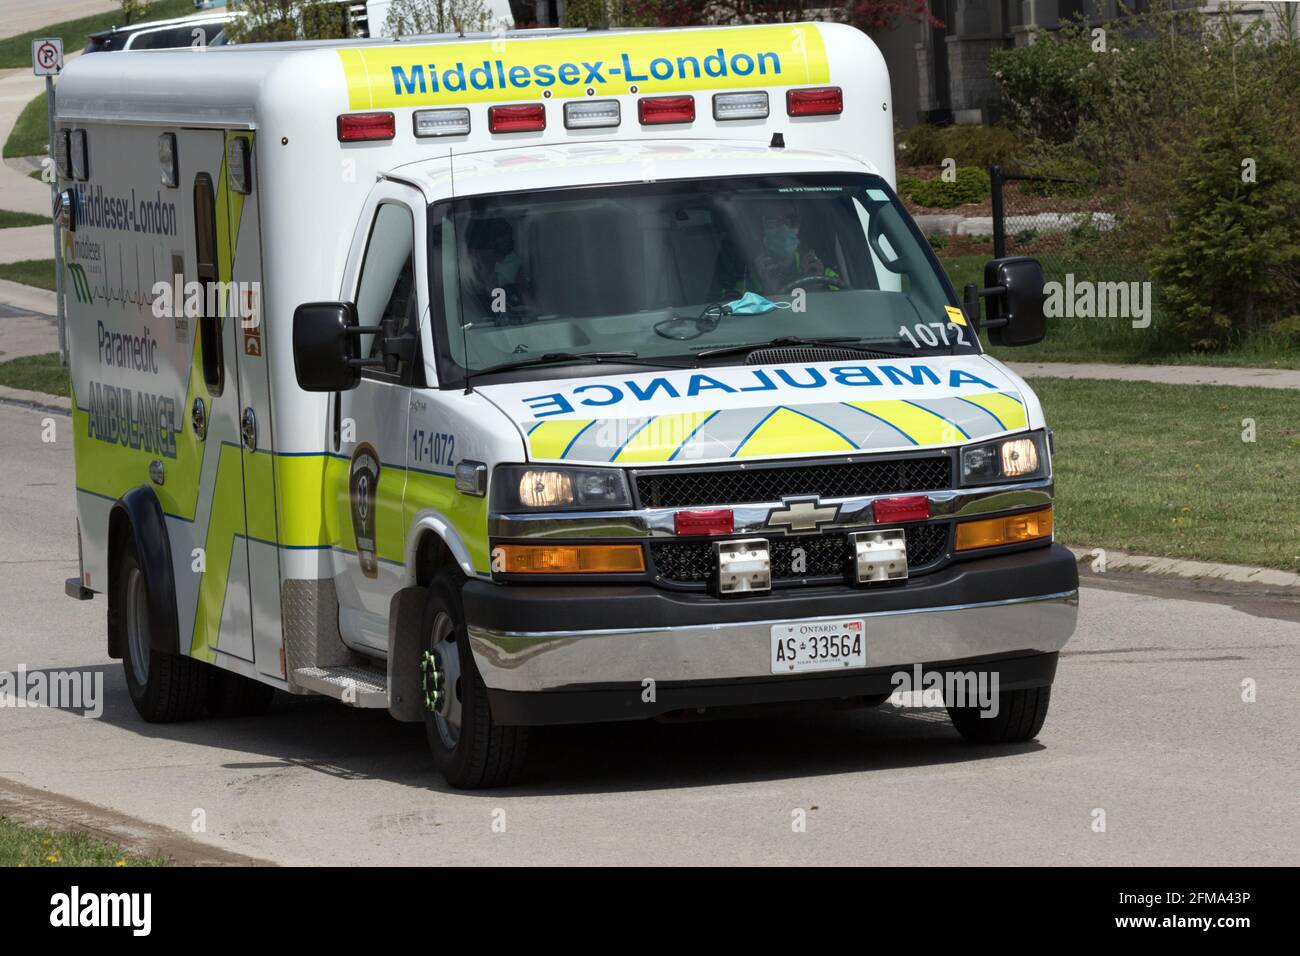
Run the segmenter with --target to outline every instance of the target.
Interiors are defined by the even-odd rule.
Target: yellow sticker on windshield
[[[960,326],[966,326],[966,320],[962,311],[958,308],[949,305],[944,307],[949,321],[952,324]]]

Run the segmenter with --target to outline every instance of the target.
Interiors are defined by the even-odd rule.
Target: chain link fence
[[[993,257],[1025,255],[1040,259],[1047,281],[1066,282],[1069,275],[1091,281],[1140,281],[1148,278],[1141,254],[1124,241],[1124,227],[1132,209],[1123,192],[1104,182],[1011,172],[995,165],[989,168],[992,192]]]

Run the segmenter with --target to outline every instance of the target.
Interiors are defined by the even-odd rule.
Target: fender
[[[174,574],[165,519],[158,499],[150,486],[140,485],[125,493],[114,503],[110,515],[109,556],[114,555],[122,534],[128,533],[132,536],[145,578],[149,612],[151,649],[172,654],[180,654],[178,616]],[[125,652],[121,636],[110,629],[108,653],[111,658],[121,659]],[[115,593],[118,570],[114,566],[110,570],[110,595]]]

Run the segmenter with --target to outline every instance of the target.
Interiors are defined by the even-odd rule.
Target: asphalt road
[[[76,571],[69,419],[56,417],[57,442],[41,442],[42,414],[0,404],[0,670],[68,668],[104,674],[106,705],[99,720],[70,711],[0,706],[0,796],[12,805],[39,790],[66,796],[74,816],[132,817],[154,832],[173,833],[180,852],[193,840],[224,851],[285,863],[537,863],[1134,864],[1295,864],[1300,861],[1300,705],[1300,605],[1256,596],[1210,598],[1173,584],[1098,579],[1082,595],[1080,631],[1062,658],[1048,723],[1036,744],[981,750],[962,745],[941,711],[881,709],[702,723],[616,725],[554,729],[534,749],[531,783],[516,789],[466,794],[448,790],[428,764],[422,728],[326,701],[283,698],[267,717],[153,727],[137,719],[117,663],[104,656],[104,600],[78,603],[63,597],[62,582]],[[1256,702],[1241,700],[1245,679],[1256,681]],[[1105,812],[1105,832],[1094,831],[1097,809]],[[792,826],[799,810],[807,817],[803,833]],[[206,827],[191,833],[199,809]]]

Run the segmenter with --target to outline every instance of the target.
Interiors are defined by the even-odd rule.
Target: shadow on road
[[[898,709],[887,704],[877,708],[819,707],[786,708],[732,719],[627,722],[538,728],[531,737],[529,765],[521,786],[484,792],[496,800],[541,795],[604,793],[714,786],[986,760],[1042,750],[1039,743],[976,748],[963,743],[941,709]],[[175,724],[149,724],[140,719],[130,701],[120,664],[81,668],[82,672],[104,672],[103,721],[137,735],[246,754],[219,758],[221,768],[248,773],[300,767],[341,779],[378,780],[438,792],[452,792],[430,764],[423,725],[395,722],[385,711],[352,709],[330,700],[277,694],[269,714],[257,717],[202,720]]]

